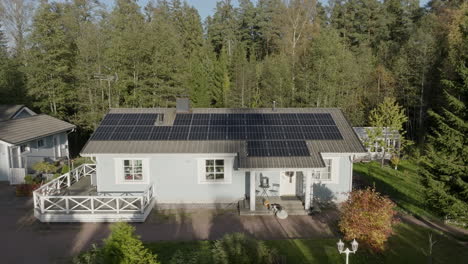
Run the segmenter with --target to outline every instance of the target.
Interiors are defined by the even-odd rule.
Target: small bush
[[[83,164],[94,164],[94,162],[91,158],[87,157],[79,157],[75,159],[72,162],[74,168],[75,168]]]
[[[41,182],[41,181],[40,177],[37,177],[33,175],[29,175],[29,174],[25,176],[24,179],[25,184],[40,184]]]
[[[398,166],[401,162],[400,158],[398,156],[394,155],[393,155],[390,161],[391,164],[394,168],[396,171],[398,168]]]
[[[68,173],[70,171],[70,167],[67,165],[63,165],[61,171],[61,173],[62,175]]]
[[[37,162],[32,166],[33,170],[34,170],[41,173],[48,173],[55,172],[57,169],[57,167],[53,164],[46,162]]]
[[[262,242],[254,239],[241,233],[226,234],[223,238],[215,242],[212,252],[213,259],[215,264],[228,264],[232,263],[241,264],[265,264],[276,263],[276,253],[270,249]]]
[[[158,264],[160,263],[156,260],[157,256],[149,251],[143,244],[139,237],[135,233],[135,228],[127,223],[120,222],[110,225],[111,233],[108,238],[104,239],[104,244],[100,249],[94,245],[92,249],[77,256],[72,259],[72,264],[97,264],[108,263],[131,264],[138,264],[142,263],[149,264]]]
[[[342,213],[339,225],[341,232],[343,232],[345,241],[355,239],[362,245],[367,247],[374,251],[382,251],[388,238],[392,235],[393,231],[392,227],[396,222],[395,216],[396,212],[394,209],[396,205],[389,199],[380,195],[375,189],[366,188],[368,189],[353,191],[347,201],[342,206]]]
[[[145,248],[139,237],[135,233],[135,228],[129,224],[120,222],[110,226],[111,232],[109,237],[104,240],[104,245],[101,250],[102,260],[106,263],[115,263],[136,264],[140,263],[153,264],[157,264],[156,255],[152,254],[147,248]]]

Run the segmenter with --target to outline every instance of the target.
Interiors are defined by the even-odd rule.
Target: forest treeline
[[[329,0],[326,6],[314,0],[239,0],[236,6],[229,0],[219,1],[213,14],[202,21],[196,9],[181,0],[151,1],[145,6],[139,6],[136,0],[117,0],[108,9],[98,0],[39,1],[23,0],[1,0],[0,8],[0,103],[25,104],[41,112],[50,114],[76,124],[82,135],[89,135],[96,127],[105,112],[112,107],[173,107],[177,97],[189,96],[194,107],[271,107],[276,100],[276,107],[341,107],[354,126],[368,125],[368,113],[387,97],[394,97],[409,117],[405,125],[409,138],[418,142],[423,155],[421,163],[427,189],[428,204],[442,215],[464,221],[468,220],[468,131],[466,102],[468,95],[468,3],[463,0],[433,0],[421,8],[418,0]]]
[[[450,48],[448,40],[454,15],[460,11],[461,1],[432,1],[426,8],[420,8],[418,0],[335,0],[325,7],[315,0],[240,0],[236,8],[230,0],[219,1],[213,15],[202,21],[196,9],[181,0],[153,1],[143,7],[134,0],[117,0],[109,11],[97,0],[43,1],[33,6],[27,0],[4,0],[4,30],[13,37],[14,44],[10,52],[3,43],[2,54],[10,58],[3,61],[1,75],[8,75],[0,86],[1,103],[31,103],[36,109],[70,121],[89,131],[93,130],[104,113],[111,107],[160,107],[173,106],[176,97],[190,96],[194,107],[271,107],[274,100],[278,107],[342,107],[354,125],[365,125],[368,112],[386,96],[395,96],[410,116],[407,128],[413,138],[425,128],[426,110],[434,105],[440,96],[442,75],[451,71],[446,59]],[[9,3],[23,3],[20,7],[8,7]]]

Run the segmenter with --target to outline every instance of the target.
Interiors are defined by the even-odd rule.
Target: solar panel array
[[[268,157],[276,157],[299,156],[310,156],[308,148],[305,141],[247,141],[247,150],[249,156]]]
[[[301,113],[293,114],[288,114],[177,114],[174,121],[173,126],[165,126],[155,125],[159,114],[107,114],[93,135],[91,140],[173,140],[246,140],[248,147],[248,156],[308,156],[309,152],[304,140],[340,140],[342,137],[330,113]]]

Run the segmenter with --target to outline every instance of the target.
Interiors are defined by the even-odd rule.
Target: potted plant
[[[45,162],[37,162],[39,163],[35,163],[32,167],[36,172],[41,173],[43,178],[50,179],[54,177],[54,173],[57,169],[55,165],[51,163]]]

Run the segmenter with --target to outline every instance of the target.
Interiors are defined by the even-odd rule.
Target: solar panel
[[[299,156],[310,156],[310,153],[305,142],[306,141],[247,141],[247,151],[249,156],[256,157],[276,157]]]
[[[208,126],[192,126],[189,135],[189,140],[207,140],[208,134]]]
[[[246,132],[245,134],[246,129],[245,126],[228,126],[227,129],[227,139],[230,140],[244,140],[246,137]]]
[[[211,140],[223,140],[227,139],[227,127],[223,126],[210,126],[209,128],[208,135],[208,139]]]
[[[190,128],[189,126],[174,126],[172,129],[170,134],[169,135],[169,139],[172,140],[187,140]]]
[[[193,114],[177,114],[173,124],[175,126],[187,126],[191,124]]]
[[[121,114],[113,113],[105,116],[100,126],[92,136],[92,140],[246,140],[250,142],[265,141],[261,148],[252,148],[253,154],[261,156],[281,156],[304,155],[308,153],[302,144],[303,140],[339,140],[343,138],[331,115],[327,113],[268,113],[240,114],[236,113],[228,114],[215,113],[211,114],[204,114],[200,113],[194,114],[176,114],[173,126],[159,126],[155,124],[159,114],[151,113],[133,113]]]
[[[173,127],[167,126],[157,126],[153,128],[149,138],[149,140],[168,140],[169,138],[170,133]]]

